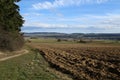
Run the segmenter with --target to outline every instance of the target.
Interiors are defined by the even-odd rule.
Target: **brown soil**
[[[67,46],[63,45],[59,45],[55,46],[54,44],[48,45],[44,44],[38,45],[32,44],[33,47],[39,49],[40,52],[43,56],[51,65],[51,67],[53,67],[58,70],[67,74],[71,75],[74,80],[119,80],[120,78],[120,47],[118,46],[101,46],[89,45],[83,46],[73,45],[75,44],[69,45],[67,43]]]

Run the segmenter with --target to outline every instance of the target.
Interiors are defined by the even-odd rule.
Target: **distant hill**
[[[72,34],[63,33],[49,32],[34,32],[32,33],[24,33],[24,36],[27,37],[38,37],[51,38],[71,38],[78,39],[82,38],[87,39],[102,39],[115,40],[120,40],[120,33],[85,33],[87,34],[83,33],[70,33]]]

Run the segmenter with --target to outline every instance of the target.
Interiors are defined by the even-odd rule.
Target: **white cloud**
[[[103,16],[101,15],[86,15],[82,17],[72,18],[66,18],[60,19],[62,18],[58,18],[54,19],[59,22],[58,23],[54,22],[56,23],[52,23],[44,22],[45,23],[38,21],[26,21],[24,25],[24,26],[31,27],[47,28],[52,28],[50,29],[55,28],[89,28],[91,27],[105,29],[116,29],[114,28],[118,29],[116,28],[120,29],[120,14],[108,14]],[[70,23],[73,22],[75,24]],[[69,23],[67,23],[68,21]],[[66,23],[63,23],[64,22]]]
[[[57,27],[62,28],[69,27],[67,25],[63,24],[51,24],[38,22],[27,22],[29,23],[25,23],[24,26],[33,27],[48,28],[59,28]]]
[[[29,27],[33,27],[46,28],[52,28],[50,29],[55,28],[85,28],[86,27],[87,28],[89,26],[85,25],[80,25],[79,23],[79,25],[65,24],[51,24],[47,23],[35,22],[26,22],[24,25],[24,26]]]
[[[108,14],[105,16],[98,16],[99,21],[98,24],[99,25],[101,25],[102,27],[102,25],[106,27],[108,26],[108,28],[118,28],[119,27],[120,29],[120,14]]]
[[[38,3],[32,5],[34,9],[50,9],[59,7],[63,7],[67,6],[76,5],[77,6],[83,4],[87,4],[91,3],[89,4],[93,3],[97,3],[98,4],[103,3],[109,1],[107,0],[55,0],[52,2],[47,1],[40,3],[42,2]]]
[[[42,16],[44,14],[39,13],[35,13],[31,12],[33,13],[26,13],[22,14],[24,17],[29,16]]]

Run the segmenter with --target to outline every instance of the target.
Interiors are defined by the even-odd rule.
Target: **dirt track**
[[[25,50],[17,51],[14,53],[18,53],[14,55],[1,58],[0,61],[4,61],[12,58],[20,56],[29,52],[30,51],[23,49]],[[3,53],[2,52],[2,54],[3,54]]]

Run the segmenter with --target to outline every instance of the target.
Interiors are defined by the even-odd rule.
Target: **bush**
[[[82,40],[76,41],[79,43],[88,43],[86,41],[81,39]]]
[[[24,44],[24,40],[22,36],[23,35],[21,35],[18,33],[12,34],[14,33],[1,33],[0,36],[0,49],[3,50],[10,50],[11,51],[20,49],[23,45]]]
[[[61,42],[61,39],[57,39],[57,42]]]

